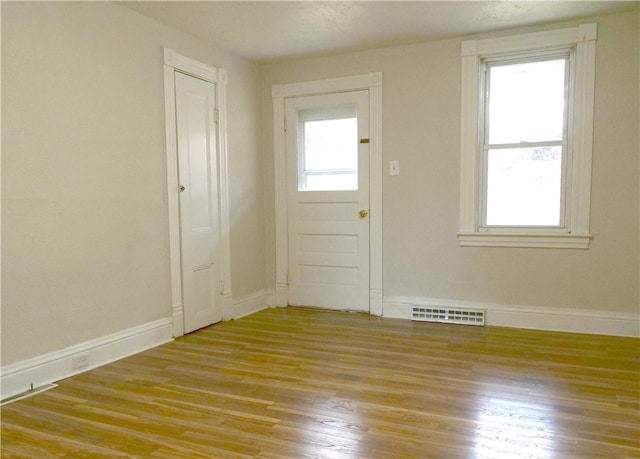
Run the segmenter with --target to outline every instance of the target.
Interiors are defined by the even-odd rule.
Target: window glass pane
[[[305,171],[311,171],[337,169],[346,169],[357,170],[357,118],[344,119],[313,121],[304,122],[305,160]]]
[[[556,59],[552,60],[505,65],[492,65],[488,67],[489,75],[488,144],[563,140],[565,99],[565,70],[567,59]]]
[[[353,190],[357,188],[358,148],[357,118],[352,117],[348,118],[304,121],[303,126],[303,153],[299,167],[302,176],[306,177],[306,187],[304,182],[299,183],[299,190],[317,191],[328,190]],[[310,172],[317,173],[313,175],[306,174]]]
[[[311,175],[307,175],[306,180],[306,191],[325,191],[348,190],[358,190],[358,179],[356,173],[351,173],[349,174],[333,174]]]
[[[488,150],[486,225],[491,226],[560,226],[562,159],[562,147],[540,147],[538,148],[506,149]]]

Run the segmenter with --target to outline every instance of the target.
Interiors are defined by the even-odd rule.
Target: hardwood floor
[[[268,309],[241,319],[209,327],[174,342],[60,382],[59,387],[2,407],[2,458],[353,458],[609,458],[640,457],[640,341],[636,339],[498,328],[421,323],[356,314],[297,308]]]

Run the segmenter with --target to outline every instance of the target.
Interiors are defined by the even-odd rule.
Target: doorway
[[[369,95],[367,90],[292,98],[286,99],[288,192],[289,304],[369,312]]]
[[[229,247],[228,184],[226,154],[226,73],[221,69],[213,68],[165,48],[165,106],[167,158],[167,178],[173,331],[175,337],[231,317],[231,293]]]
[[[295,304],[328,308],[366,311],[382,316],[382,73],[372,73],[349,77],[272,86],[274,128],[276,231],[276,306]],[[312,158],[308,162],[306,157],[309,138],[305,138],[306,123],[310,129],[353,123],[357,126],[351,145],[355,144],[357,161],[320,165]],[[316,189],[321,182],[341,183],[340,189]]]

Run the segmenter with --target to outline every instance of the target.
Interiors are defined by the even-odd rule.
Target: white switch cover
[[[400,174],[399,165],[399,161],[390,161],[389,164],[389,175],[398,175]]]

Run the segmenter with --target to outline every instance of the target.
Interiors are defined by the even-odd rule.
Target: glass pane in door
[[[357,121],[354,107],[345,113],[344,107],[334,109],[308,110],[300,111],[302,141],[300,147],[298,166],[298,191],[321,191],[358,190],[358,144]]]

